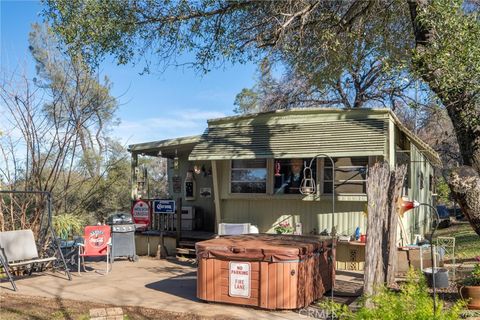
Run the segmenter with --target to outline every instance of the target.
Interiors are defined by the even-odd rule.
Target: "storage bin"
[[[313,236],[299,236],[259,234],[249,235],[226,236],[196,243],[196,249],[198,262],[197,285],[197,297],[202,300],[236,304],[254,306],[267,309],[297,309],[307,306],[319,298],[332,287],[332,274],[334,277],[334,255],[330,258],[332,253],[330,240],[323,240]]]
[[[429,287],[433,287],[433,277],[435,277],[435,287],[438,288],[447,288],[449,287],[449,283],[448,270],[444,268],[440,268],[436,267],[434,272],[432,272],[432,268],[427,268],[423,271],[425,276],[427,280],[427,283]]]

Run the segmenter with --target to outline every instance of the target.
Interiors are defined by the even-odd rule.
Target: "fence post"
[[[181,224],[182,214],[182,199],[180,196],[176,201],[176,246],[179,247],[179,243],[181,239],[181,228],[182,222]]]

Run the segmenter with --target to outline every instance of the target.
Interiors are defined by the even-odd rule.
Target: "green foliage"
[[[459,281],[459,284],[465,286],[480,286],[480,265],[478,262],[474,267],[471,274],[467,277]]]
[[[289,234],[293,233],[294,229],[290,224],[290,223],[286,221],[284,222],[280,222],[274,229],[274,231],[278,234]]]
[[[458,95],[459,91],[472,94],[480,92],[480,21],[478,11],[467,13],[462,0],[437,0],[431,2],[420,10],[418,20],[423,26],[429,30],[428,37],[428,50],[421,46],[414,51],[413,60],[417,67],[417,72],[420,76],[435,77],[431,84],[440,96]]]
[[[53,216],[52,220],[54,229],[58,237],[62,239],[68,239],[72,236],[81,234],[85,224],[85,222],[83,218],[77,215],[66,213]]]
[[[117,100],[110,94],[111,84],[106,78],[102,83],[78,52],[68,51],[59,41],[57,37],[47,25],[33,24],[29,37],[29,49],[35,62],[36,76],[15,74],[11,76],[6,74],[0,84],[0,99],[5,107],[6,131],[19,132],[20,136],[13,140],[8,137],[0,137],[0,157],[0,182],[6,189],[29,190],[42,190],[52,192],[53,196],[52,204],[56,228],[60,236],[67,237],[79,231],[79,227],[86,222],[80,216],[91,222],[103,221],[104,216],[114,211],[128,208],[130,197],[130,171],[129,156],[124,146],[107,137],[111,129],[116,123]],[[42,214],[45,202],[41,196],[17,196],[5,213],[5,228],[9,230],[16,226],[35,229]],[[31,146],[17,149],[18,145]],[[14,162],[10,159],[23,159]]]
[[[92,177],[99,174],[101,165],[105,142],[103,137],[109,127],[117,122],[114,115],[118,107],[116,100],[110,94],[111,84],[106,77],[102,85],[91,67],[84,62],[80,53],[67,53],[63,52],[58,38],[47,25],[33,24],[29,37],[30,51],[36,63],[37,78],[35,78],[35,85],[46,89],[51,94],[53,99],[45,104],[42,111],[47,115],[49,120],[59,128],[67,132],[71,131],[73,127],[82,150],[79,163],[86,172]]]
[[[259,111],[258,105],[259,101],[258,93],[251,89],[245,88],[240,92],[236,95],[234,103],[235,107],[234,112],[239,114],[254,113]]]
[[[443,204],[448,204],[451,200],[451,192],[448,185],[446,181],[443,177],[441,177],[437,179],[436,186],[436,192],[438,196],[438,201]]]
[[[425,278],[421,275],[411,270],[408,274],[406,283],[401,285],[399,292],[395,292],[387,288],[381,288],[377,294],[371,297],[365,297],[360,308],[357,312],[353,312],[338,303],[333,305],[329,302],[320,306],[326,310],[334,310],[336,316],[340,319],[351,319],[366,320],[370,319],[397,320],[428,320],[432,319],[445,320],[459,319],[462,309],[465,304],[461,301],[448,308],[444,306],[443,302],[437,300],[437,312],[433,314],[433,299],[427,290]],[[367,307],[367,299],[372,306]]]

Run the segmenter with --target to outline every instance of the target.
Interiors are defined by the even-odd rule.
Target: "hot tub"
[[[267,309],[297,309],[307,306],[319,298],[332,287],[332,278],[334,263],[329,263],[329,257],[331,253],[330,241],[311,236],[297,236],[263,234],[251,235],[226,236],[196,243],[196,250],[198,262],[197,287],[197,298],[208,301],[255,306]]]

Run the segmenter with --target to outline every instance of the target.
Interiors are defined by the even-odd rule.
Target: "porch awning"
[[[388,119],[371,118],[355,119],[342,118],[334,120],[317,117],[292,117],[280,119],[264,118],[258,116],[247,121],[223,122],[209,122],[209,126],[190,154],[189,160],[213,160],[236,159],[277,158],[312,157],[320,153],[324,153],[333,157],[352,156],[381,155],[385,154],[388,128]]]
[[[200,141],[201,137],[200,135],[196,136],[191,136],[165,140],[155,141],[143,143],[129,145],[128,150],[129,152],[137,154],[142,154],[152,156],[157,156],[168,157],[173,158],[176,152],[180,153],[183,152],[190,152],[194,145]]]

